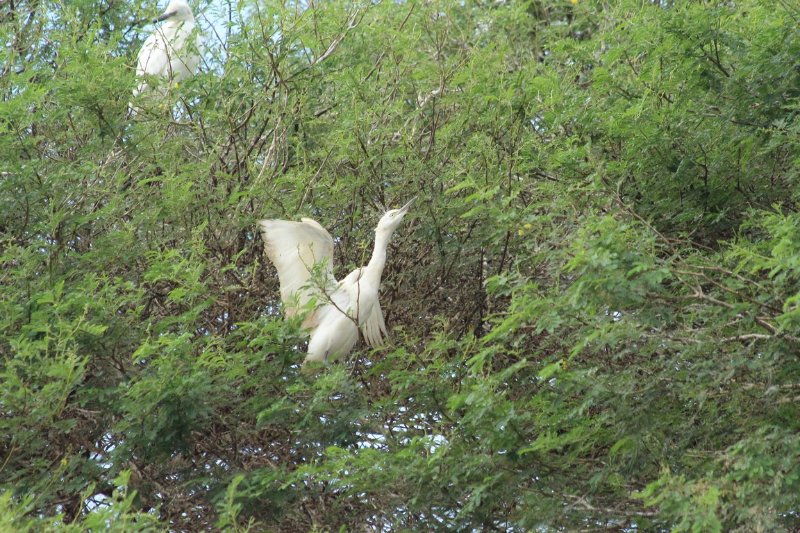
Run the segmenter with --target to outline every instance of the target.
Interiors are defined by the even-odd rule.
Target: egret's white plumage
[[[167,81],[167,86],[185,79],[194,75],[201,59],[199,55],[200,38],[194,36],[195,19],[186,0],[170,0],[163,14],[153,22],[166,21],[147,38],[138,55],[136,74],[140,81],[134,92],[134,97],[144,92],[148,86],[147,76],[153,76]]]
[[[386,262],[386,252],[390,238],[401,223],[411,204],[409,201],[403,208],[388,211],[380,220],[375,230],[376,237],[372,257],[367,265],[355,270],[337,283],[333,274],[333,238],[317,221],[303,217],[300,222],[277,220],[262,220],[259,224],[267,256],[278,271],[281,296],[287,316],[293,316],[304,310],[308,310],[302,326],[311,334],[306,361],[324,361],[332,357],[346,355],[357,344],[359,328],[368,345],[375,347],[381,344],[387,331],[378,297],[381,276]]]

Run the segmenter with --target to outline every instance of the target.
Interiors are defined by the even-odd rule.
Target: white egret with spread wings
[[[313,219],[303,218],[298,222],[279,220],[262,220],[259,225],[265,245],[265,253],[278,271],[281,297],[287,317],[308,310],[302,326],[311,333],[306,361],[326,361],[331,358],[348,354],[357,343],[359,329],[368,344],[373,347],[381,345],[386,328],[378,297],[381,278],[387,260],[387,248],[392,235],[400,225],[413,200],[398,209],[390,210],[383,215],[376,228],[373,254],[367,265],[353,271],[342,280],[336,281],[333,274],[333,239],[326,229]]]

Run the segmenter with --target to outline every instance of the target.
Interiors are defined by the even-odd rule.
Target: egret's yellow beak
[[[417,197],[413,198],[403,206],[400,209],[400,210],[403,214],[407,213],[408,210],[416,198]]]

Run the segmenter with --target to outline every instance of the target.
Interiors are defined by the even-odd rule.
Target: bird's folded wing
[[[280,220],[261,220],[259,225],[265,245],[265,253],[277,269],[280,285],[281,298],[284,303],[287,316],[294,316],[316,295],[320,293],[319,284],[327,288],[336,286],[333,274],[333,239],[322,226],[312,219],[305,218],[300,222]],[[312,323],[303,323],[307,327],[313,327]]]
[[[157,31],[147,38],[138,54],[136,76],[142,76],[146,74],[151,75],[161,75],[164,71],[168,63],[169,57],[165,52],[159,51],[165,48],[163,40]]]
[[[376,302],[372,309],[370,314],[360,328],[367,343],[372,347],[377,347],[383,344],[383,335],[387,334],[386,327],[382,311],[378,302]]]

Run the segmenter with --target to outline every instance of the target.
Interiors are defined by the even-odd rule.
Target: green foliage
[[[129,117],[135,55],[152,26],[141,23],[159,12],[154,2],[81,2],[15,2],[0,18],[0,184],[0,529],[19,531],[101,530],[371,531],[490,530],[792,531],[800,526],[800,409],[800,245],[798,197],[800,11],[787,2],[350,2],[194,2],[205,37],[201,72],[158,98],[138,98],[136,115]],[[380,298],[391,334],[387,346],[370,351],[361,343],[350,359],[330,366],[300,366],[306,345],[299,318],[283,320],[274,270],[262,257],[258,219],[314,217],[336,237],[334,268],[337,279],[367,262],[381,209],[401,205],[416,195],[415,206],[391,245]]]

